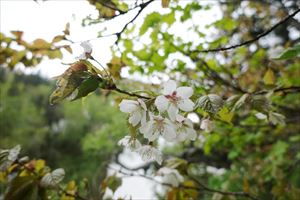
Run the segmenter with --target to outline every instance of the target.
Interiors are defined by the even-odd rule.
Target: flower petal
[[[185,99],[181,101],[180,101],[178,105],[179,108],[184,111],[188,112],[193,110],[194,108],[194,103],[189,99]]]
[[[147,110],[147,108],[145,102],[141,99],[137,99],[137,100],[142,108],[145,110]]]
[[[174,104],[170,104],[170,105],[167,111],[168,111],[168,115],[171,120],[171,121],[175,121],[176,119],[177,114],[178,116],[178,110],[179,112],[178,108],[178,106],[177,108]]]
[[[167,81],[164,85],[162,94],[166,95],[170,95],[171,94],[176,90],[176,86],[177,86],[175,81],[174,80],[171,80]]]
[[[85,53],[84,53],[80,54],[80,55],[76,57],[76,59],[81,60],[86,60],[87,58]]]
[[[166,97],[162,95],[158,96],[155,100],[155,102],[154,102],[157,108],[160,112],[165,112],[163,111],[167,110],[169,103],[168,99]]]
[[[133,125],[134,126],[136,126],[141,120],[142,116],[140,112],[133,112],[129,118],[129,123]]]
[[[156,131],[154,132],[151,133],[149,131],[148,134],[144,134],[144,137],[150,141],[152,141],[156,140],[159,136],[159,131]]]
[[[173,127],[169,125],[166,125],[163,132],[162,131],[162,135],[164,138],[165,139],[170,142],[174,142],[176,138],[176,133]]]
[[[197,134],[195,130],[191,128],[186,128],[187,138],[185,138],[193,141],[196,140]]]
[[[180,87],[176,89],[177,95],[183,98],[183,99],[187,99],[191,97],[193,94],[193,89],[190,87]]]
[[[146,113],[148,112],[144,111],[141,111],[142,116],[141,121],[141,125],[147,124],[146,123],[147,114]]]
[[[119,105],[121,111],[125,113],[130,113],[134,111],[138,108],[137,102],[133,100],[122,100],[122,101]]]
[[[153,121],[150,121],[146,123],[139,128],[139,131],[143,134],[149,134],[150,132],[150,135],[153,131]]]
[[[85,53],[91,53],[92,51],[92,46],[89,41],[85,41],[81,43],[80,46],[83,47]]]

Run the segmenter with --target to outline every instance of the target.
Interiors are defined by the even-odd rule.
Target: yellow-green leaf
[[[275,77],[273,70],[269,68],[266,72],[263,79],[265,84],[268,85],[274,85],[275,83],[276,78]]]
[[[63,35],[58,35],[56,36],[52,39],[52,43],[56,43],[61,41],[65,39],[65,36]]]
[[[221,120],[226,122],[231,123],[232,117],[233,119],[234,114],[235,113],[231,112],[230,111],[227,107],[223,107],[218,113],[219,116]]]
[[[31,48],[36,49],[49,49],[51,46],[52,45],[43,39],[37,39],[35,40],[34,40],[32,45]]]

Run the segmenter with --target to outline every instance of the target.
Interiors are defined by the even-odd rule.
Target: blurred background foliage
[[[111,97],[100,96],[99,92],[81,101],[77,101],[70,103],[64,103],[53,106],[49,105],[49,96],[54,86],[53,81],[50,81],[37,75],[29,75],[11,72],[5,69],[1,68],[1,77],[0,81],[1,93],[1,113],[0,117],[1,135],[0,145],[3,149],[12,147],[18,144],[22,145],[23,155],[30,155],[31,158],[42,159],[46,160],[51,168],[57,168],[63,166],[68,174],[67,180],[80,180],[87,178],[98,183],[106,176],[106,166],[110,161],[113,155],[120,150],[115,143],[126,133],[126,123],[124,119],[125,116],[114,106]]]

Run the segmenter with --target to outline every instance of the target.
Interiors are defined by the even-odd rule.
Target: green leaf
[[[223,107],[218,113],[218,114],[221,119],[221,120],[226,122],[231,123],[232,117],[233,119],[234,114],[235,113],[231,112],[230,111],[227,107]]]
[[[277,143],[272,146],[272,149],[271,154],[275,156],[281,156],[286,152],[289,147],[289,144],[283,141],[278,141]]]
[[[150,14],[146,16],[146,17],[143,24],[140,29],[139,35],[141,36],[146,33],[149,28],[154,26],[161,21],[161,14],[157,12],[154,12]]]
[[[82,82],[78,88],[77,87],[76,94],[74,95],[73,94],[70,96],[74,96],[71,99],[72,101],[86,96],[90,93],[94,91],[98,88],[99,83],[101,79],[97,76],[93,75],[94,76],[91,76]]]
[[[300,45],[297,45],[293,47],[287,49],[278,56],[280,57],[274,58],[278,60],[291,59],[297,57],[299,57],[300,53]]]
[[[196,106],[202,109],[207,112],[215,114],[218,112],[223,105],[224,103],[222,99],[222,98],[215,94],[208,94],[210,95],[206,95],[199,98],[196,103]]]
[[[171,12],[171,13],[163,15],[161,19],[163,19],[161,20],[169,25],[169,26],[173,24],[176,20],[175,16],[175,12]]]
[[[22,177],[17,177],[11,181],[8,187],[8,190],[4,197],[4,200],[28,200],[39,199],[38,196],[38,183],[35,178],[36,177],[30,176],[26,176]]]
[[[57,58],[62,59],[63,56],[61,51],[58,49],[56,50],[52,50],[48,52],[48,56],[50,59],[54,59]]]

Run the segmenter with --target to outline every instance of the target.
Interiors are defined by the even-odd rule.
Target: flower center
[[[164,119],[162,118],[158,118],[154,119],[156,123],[156,130],[160,130],[158,131],[161,132],[164,130]]]
[[[165,95],[166,98],[171,102],[175,104],[180,100],[180,97],[177,96],[177,92],[175,90],[173,93],[169,95]]]

